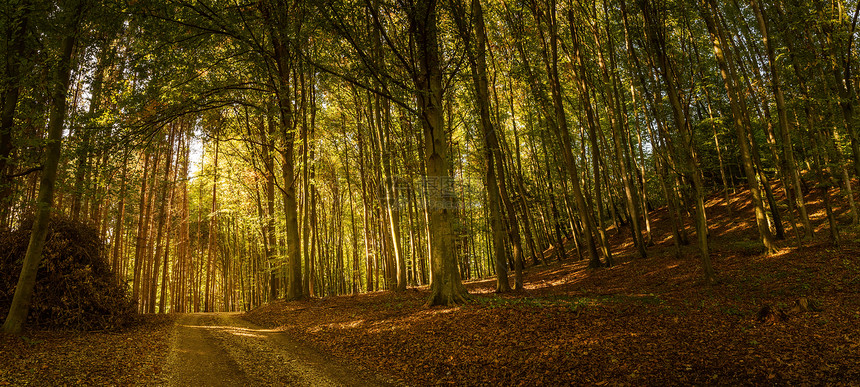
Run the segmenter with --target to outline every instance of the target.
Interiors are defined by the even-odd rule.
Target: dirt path
[[[292,340],[283,333],[273,330],[261,328],[239,317],[237,313],[211,313],[207,314],[190,314],[179,317],[175,325],[164,375],[164,384],[178,386],[240,386],[263,385],[318,386],[381,386],[394,384],[366,372],[340,363],[302,344]]]

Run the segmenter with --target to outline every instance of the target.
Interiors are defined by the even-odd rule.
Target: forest
[[[734,262],[785,259],[772,266],[806,272],[822,265],[789,266],[830,253],[844,275],[837,290],[854,302],[843,306],[852,319],[860,275],[857,194],[860,169],[858,118],[858,0],[394,0],[9,0],[0,5],[0,246],[0,298],[4,332],[20,334],[29,323],[89,321],[84,306],[67,312],[41,305],[40,290],[67,306],[76,285],[52,286],[39,272],[65,278],[102,275],[92,292],[107,292],[122,303],[105,307],[138,315],[256,311],[276,304],[293,311],[329,299],[348,310],[351,297],[393,297],[422,311],[476,305],[517,309],[516,300],[535,302],[536,286],[573,270],[607,289],[669,259],[689,276],[684,284],[692,292],[744,292],[730,285],[755,269],[736,269]],[[787,321],[788,306],[766,306],[760,299],[741,314],[750,320]],[[803,312],[821,310],[829,297],[790,293]],[[60,258],[70,254],[94,262],[72,269]],[[634,281],[632,293],[655,296]],[[710,384],[714,379],[673,379]]]

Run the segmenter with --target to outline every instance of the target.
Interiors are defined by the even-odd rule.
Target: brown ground
[[[27,329],[22,337],[11,337],[0,333],[0,385],[60,386],[65,385],[136,385],[153,384],[163,368],[170,340],[169,336],[173,326],[174,316],[145,316],[134,327],[118,332],[86,332],[38,331]]]
[[[338,360],[321,354],[302,343],[292,340],[280,331],[262,328],[240,318],[239,313],[199,313],[182,315],[177,321],[172,338],[165,372],[160,375],[163,382],[171,386],[380,386],[392,384],[381,380],[363,370],[341,364]]]
[[[817,236],[797,249],[793,240],[781,241],[782,251],[772,256],[763,255],[753,223],[752,211],[743,192],[732,197],[734,212],[751,223],[729,221],[723,201],[715,199],[709,202],[712,259],[718,276],[718,285],[704,285],[695,245],[681,246],[682,258],[674,258],[665,210],[652,213],[656,245],[649,248],[649,259],[634,259],[629,231],[611,232],[617,265],[609,269],[587,270],[585,261],[570,259],[527,269],[525,293],[496,295],[493,279],[467,283],[472,302],[453,308],[422,308],[428,293],[424,287],[400,294],[385,292],[293,302],[276,302],[248,313],[246,318],[261,325],[281,329],[323,351],[336,354],[378,372],[396,377],[411,385],[445,384],[466,385],[523,385],[806,384],[860,385],[860,241],[856,228],[844,227],[842,249],[832,247],[827,241],[824,214],[815,200],[811,203]],[[775,312],[762,322],[756,315],[767,305]],[[813,305],[807,312],[793,307],[802,299]],[[689,224],[690,239],[695,240],[694,228]],[[848,215],[840,213],[843,224]]]
[[[845,227],[841,249],[829,245],[823,211],[812,201],[817,236],[797,249],[791,240],[779,242],[785,249],[772,256],[762,255],[751,224],[728,221],[723,202],[709,201],[712,255],[719,282],[714,286],[703,285],[695,245],[681,246],[682,258],[673,257],[665,211],[652,212],[656,245],[649,248],[649,259],[633,259],[628,230],[611,231],[617,266],[592,271],[573,258],[526,270],[526,291],[520,294],[494,295],[494,279],[467,283],[472,302],[454,308],[422,308],[428,290],[419,287],[400,294],[385,292],[292,302],[276,302],[248,313],[245,318],[259,325],[283,332],[282,339],[301,352],[325,353],[384,377],[393,377],[409,385],[447,384],[464,385],[516,385],[815,384],[860,385],[860,239],[856,228]],[[162,371],[172,339],[172,319],[150,316],[147,323],[122,333],[86,333],[27,332],[26,339],[0,337],[0,384],[158,384],[170,380],[171,371]],[[252,337],[266,330],[235,322],[224,324],[217,315],[209,321],[181,319],[177,327],[219,327],[206,335]],[[734,212],[752,221],[751,208],[741,208],[746,192],[733,196]],[[252,377],[252,384],[291,384],[273,374]],[[291,363],[283,358],[267,359],[266,355],[253,355],[260,363],[283,367]],[[767,305],[776,312],[762,322],[757,314]],[[799,300],[809,300],[810,311],[793,308]],[[357,372],[350,380],[359,384],[368,378]],[[228,352],[244,347],[228,344]],[[239,359],[233,369],[243,369]]]

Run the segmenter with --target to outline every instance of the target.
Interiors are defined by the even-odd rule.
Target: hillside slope
[[[526,269],[524,293],[494,294],[494,278],[467,283],[472,302],[453,308],[423,308],[427,288],[415,288],[403,293],[383,292],[270,304],[247,313],[246,318],[263,326],[276,327],[319,348],[352,361],[378,373],[394,376],[411,385],[446,383],[473,385],[597,384],[601,385],[814,383],[860,384],[860,278],[860,242],[855,229],[845,228],[841,248],[833,248],[826,240],[826,231],[818,228],[816,237],[798,248],[791,239],[780,242],[784,250],[772,256],[762,255],[752,224],[729,223],[722,200],[708,201],[712,255],[719,282],[712,286],[704,285],[695,246],[681,246],[681,258],[674,255],[664,211],[652,212],[655,246],[649,247],[649,259],[634,259],[628,230],[611,231],[617,266],[589,271],[584,260],[576,260],[570,245],[567,260]],[[733,211],[753,217],[743,192],[733,196]],[[824,224],[823,213],[812,199],[813,224]]]

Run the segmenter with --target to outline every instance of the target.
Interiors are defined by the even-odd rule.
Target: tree
[[[273,49],[273,58],[276,72],[272,77],[275,82],[280,131],[282,141],[281,158],[281,173],[284,181],[283,192],[283,203],[285,216],[287,272],[286,298],[292,300],[304,298],[304,289],[302,285],[300,242],[298,227],[298,215],[296,193],[296,177],[294,163],[294,154],[296,123],[291,98],[291,90],[294,61],[298,54],[293,48],[301,42],[292,40],[300,29],[299,21],[302,9],[299,3],[288,4],[278,0],[263,3],[263,15],[266,22]]]
[[[29,243],[11,306],[3,325],[3,331],[7,333],[20,334],[27,318],[38,268],[45,242],[54,198],[55,185],[62,146],[63,128],[67,107],[67,97],[74,50],[77,40],[85,6],[82,0],[62,4],[57,23],[62,29],[61,42],[54,71],[54,76],[51,93],[52,99],[45,158],[41,175],[37,203],[37,210]]]
[[[12,204],[11,199],[11,172],[7,169],[13,147],[13,126],[19,98],[23,84],[21,77],[21,70],[26,48],[26,38],[28,30],[29,18],[32,11],[30,2],[26,0],[18,2],[8,2],[4,18],[9,17],[4,22],[5,29],[4,33],[8,38],[6,50],[7,54],[2,71],[2,77],[0,83],[0,133],[0,199],[0,230],[7,226],[8,218]]]
[[[692,137],[691,129],[680,99],[676,85],[676,75],[666,49],[666,42],[665,29],[660,18],[660,11],[654,7],[651,0],[641,0],[639,5],[642,9],[645,21],[645,30],[649,41],[650,49],[654,51],[658,63],[657,67],[661,75],[668,95],[672,110],[674,124],[677,132],[681,135],[682,143],[685,174],[692,181],[695,194],[695,214],[697,235],[699,242],[699,249],[705,280],[710,283],[714,282],[714,271],[711,263],[708,245],[708,229],[704,203],[704,187]]]
[[[455,255],[453,253],[453,232],[451,222],[451,200],[441,187],[450,183],[448,150],[448,140],[443,123],[443,96],[441,59],[439,50],[436,0],[419,1],[409,4],[407,11],[410,34],[416,45],[417,70],[413,78],[420,120],[424,138],[425,160],[427,171],[427,178],[443,186],[428,190],[427,194],[431,204],[428,209],[428,218],[431,270],[431,293],[427,305],[448,305],[459,302],[464,302],[467,293],[462,283]]]
[[[502,224],[500,189],[500,179],[503,185],[504,178],[497,179],[497,171],[501,172],[503,167],[499,144],[493,124],[490,117],[490,107],[486,60],[486,48],[482,7],[479,1],[473,0],[471,6],[472,20],[467,21],[465,5],[460,1],[451,1],[450,7],[469,61],[471,75],[475,96],[476,109],[479,113],[480,124],[482,131],[484,154],[486,161],[484,178],[486,187],[493,240],[493,252],[497,279],[496,292],[507,292],[511,290],[508,280],[508,275],[503,225]],[[515,245],[516,265],[520,266],[522,259],[519,246]],[[522,280],[518,277],[517,282],[518,289],[522,287]],[[474,27],[474,38],[471,28]],[[476,47],[472,46],[474,40]]]
[[[706,23],[713,42],[714,53],[720,66],[720,72],[724,80],[726,89],[730,100],[733,118],[744,170],[755,210],[755,218],[760,237],[768,253],[774,253],[777,249],[773,237],[767,224],[759,186],[753,164],[747,135],[748,125],[744,120],[744,111],[746,107],[742,93],[738,90],[737,77],[731,55],[731,49],[726,46],[726,41],[722,29],[714,20],[712,14],[718,14],[718,9],[714,0],[708,0],[710,12],[703,7],[702,15]]]

